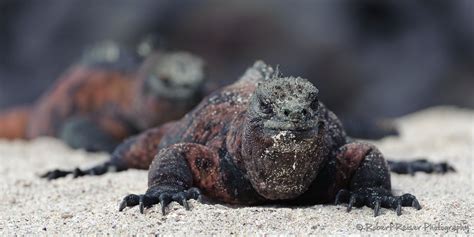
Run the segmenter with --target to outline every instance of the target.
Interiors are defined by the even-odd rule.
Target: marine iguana
[[[346,135],[337,117],[318,100],[318,89],[304,78],[284,77],[262,62],[256,62],[239,81],[211,94],[182,119],[148,131],[127,141],[116,150],[111,163],[120,169],[131,168],[143,168],[143,164],[150,162],[147,193],[140,195],[131,194],[125,197],[118,210],[138,205],[141,211],[155,204],[161,203],[163,214],[167,205],[175,200],[188,209],[187,200],[198,198],[201,193],[215,201],[234,204],[253,205],[268,203],[307,204],[334,202],[348,202],[348,212],[354,206],[368,206],[374,209],[374,216],[378,215],[381,207],[394,208],[400,216],[402,206],[412,206],[417,209],[421,207],[416,197],[410,194],[395,196],[391,193],[390,175],[388,165],[376,147],[368,143],[354,141]]]
[[[112,169],[119,171],[130,168],[149,169],[148,190],[144,195],[127,195],[121,203],[119,209],[140,205],[140,211],[161,202],[163,214],[169,202],[176,201],[188,209],[187,199],[197,199],[202,194],[215,201],[234,204],[253,205],[268,203],[307,204],[334,202],[348,202],[348,212],[354,206],[368,206],[374,209],[374,215],[378,215],[381,207],[394,208],[400,216],[402,206],[412,206],[417,209],[421,207],[416,197],[410,194],[395,196],[391,193],[390,175],[388,165],[376,147],[368,143],[355,141],[346,135],[337,117],[318,100],[318,89],[306,79],[282,76],[260,60],[250,68],[240,80],[209,95],[193,110],[177,121],[168,123],[126,140],[114,152],[111,160],[99,166],[84,171],[77,169],[74,176],[102,174]],[[45,176],[64,175],[52,172]]]
[[[147,129],[181,117],[200,101],[204,95],[204,62],[196,56],[183,52],[171,52],[155,51],[149,54],[143,63],[140,55],[129,51],[113,42],[104,42],[86,51],[80,61],[72,66],[37,102],[34,106],[11,109],[0,114],[0,137],[12,139],[19,138],[30,139],[42,136],[51,136],[60,138],[74,148],[84,148],[89,151],[105,151],[112,152],[125,138]]]

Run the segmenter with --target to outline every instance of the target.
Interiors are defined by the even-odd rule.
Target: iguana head
[[[180,100],[185,99],[192,99],[203,88],[204,80],[204,62],[198,57],[188,53],[182,52],[162,53],[158,51],[155,55],[150,55],[144,67],[141,71],[140,76],[145,78],[144,89],[148,95]]]
[[[257,87],[250,100],[244,132],[242,151],[244,162],[248,177],[258,193],[268,199],[290,199],[301,195],[309,186],[318,172],[320,164],[324,161],[322,157],[318,157],[318,149],[322,149],[324,121],[320,115],[320,104],[318,100],[318,89],[306,79],[295,77],[283,77],[276,73],[267,66],[266,72],[270,71],[272,75],[266,77]]]

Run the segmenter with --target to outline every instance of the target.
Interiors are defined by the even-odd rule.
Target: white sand
[[[230,207],[222,205],[206,205],[192,201],[192,210],[188,212],[177,204],[172,204],[168,215],[162,216],[158,208],[151,208],[143,215],[139,213],[138,208],[127,209],[123,212],[117,212],[118,205],[123,196],[129,193],[143,193],[146,189],[147,172],[134,170],[120,173],[109,174],[99,177],[87,177],[74,180],[70,177],[50,182],[37,178],[37,174],[53,168],[71,168],[77,165],[86,167],[106,159],[106,155],[88,154],[84,152],[70,150],[57,140],[49,139],[39,139],[30,143],[19,141],[12,142],[0,141],[0,188],[0,235],[25,234],[149,234],[196,233],[201,235],[218,234],[236,234],[245,235],[251,233],[267,234],[378,233],[406,234],[411,233],[427,234],[432,233],[473,233],[474,192],[473,187],[474,111],[443,107],[439,107],[420,112],[400,119],[402,134],[401,138],[388,138],[376,143],[387,156],[402,157],[426,156],[435,161],[448,160],[457,168],[457,173],[446,175],[434,175],[418,174],[414,177],[396,175],[392,175],[392,184],[396,193],[409,192],[417,196],[423,208],[420,212],[410,208],[403,208],[403,216],[397,216],[393,210],[383,209],[380,216],[374,218],[372,210],[366,207],[356,209],[346,214],[344,206],[320,205],[302,208],[274,207]],[[373,231],[368,226],[380,229]],[[401,230],[409,228],[416,230]],[[357,230],[362,226],[364,230]]]

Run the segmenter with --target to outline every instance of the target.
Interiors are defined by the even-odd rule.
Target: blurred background
[[[284,75],[302,76],[312,81],[320,89],[322,100],[335,112],[344,116],[370,117],[375,116],[391,117],[406,114],[429,106],[445,104],[474,108],[474,0],[428,1],[402,0],[371,0],[267,1],[164,1],[148,0],[136,1],[114,0],[48,0],[36,1],[14,0],[0,0],[0,110],[16,105],[32,103],[79,57],[85,47],[103,40],[113,40],[131,47],[149,34],[157,34],[168,49],[187,50],[204,58],[207,62],[210,80],[223,85],[237,79],[257,58],[279,66]]]

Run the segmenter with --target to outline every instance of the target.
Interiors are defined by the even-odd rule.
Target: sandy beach
[[[344,205],[336,206],[330,204],[305,207],[268,206],[254,207],[243,207],[202,204],[191,200],[191,211],[187,211],[178,204],[172,203],[167,215],[163,217],[158,207],[149,208],[142,216],[137,207],[118,212],[118,204],[124,196],[130,193],[143,193],[146,189],[147,171],[133,170],[96,177],[86,177],[75,179],[69,177],[49,182],[38,178],[38,174],[56,168],[88,167],[107,159],[107,154],[93,154],[78,150],[71,150],[58,140],[47,138],[41,138],[30,142],[0,140],[0,204],[0,235],[19,235],[114,234],[196,234],[201,235],[222,234],[226,235],[269,234],[365,234],[369,233],[410,234],[472,234],[474,225],[474,171],[474,111],[450,107],[435,107],[397,119],[401,129],[401,137],[389,137],[375,143],[386,156],[401,159],[412,157],[427,157],[434,161],[450,161],[458,172],[445,175],[417,174],[413,176],[392,174],[392,185],[395,194],[412,193],[417,197],[423,207],[420,211],[405,206],[402,216],[397,216],[394,210],[383,209],[378,217],[373,217],[373,210],[367,207],[357,208],[347,214]]]

